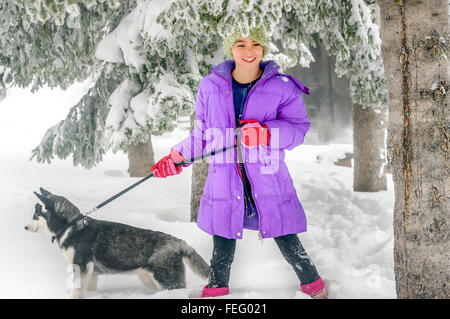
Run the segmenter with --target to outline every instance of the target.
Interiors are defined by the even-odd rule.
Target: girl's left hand
[[[245,147],[250,148],[256,147],[262,145],[268,145],[270,138],[270,132],[268,127],[264,124],[261,125],[258,121],[254,120],[247,120],[245,121],[240,121],[240,125],[241,124],[247,123],[241,127],[241,142]]]

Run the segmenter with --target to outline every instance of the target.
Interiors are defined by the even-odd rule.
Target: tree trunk
[[[382,53],[389,93],[389,120],[387,141],[388,149],[388,160],[392,167],[395,190],[394,225],[394,263],[397,297],[402,298],[450,298],[450,271],[449,212],[448,201],[449,195],[449,129],[448,86],[449,68],[447,59],[448,53],[448,0],[413,1],[401,0],[378,0],[381,11],[381,23]]]
[[[4,100],[6,98],[7,92],[6,88],[2,88],[0,85],[0,101]]]
[[[3,72],[0,72],[0,102],[1,101],[6,98],[7,92],[6,86],[3,80],[4,74]],[[0,65],[0,71],[3,69]]]
[[[199,209],[201,196],[202,196],[205,183],[209,168],[209,162],[204,159],[193,164],[192,178],[191,189],[191,221],[195,222],[197,221],[198,209]],[[191,133],[194,126],[195,120],[195,112],[191,116],[190,121]]]
[[[382,112],[371,107],[364,108],[358,104],[353,104],[353,134],[354,156],[354,177],[353,190],[363,192],[375,192],[387,189],[386,182],[385,144],[385,130],[384,128],[385,116]]]
[[[129,166],[128,170],[130,177],[143,177],[147,176],[150,172],[150,167],[155,164],[154,155],[151,142],[151,135],[146,143],[139,143],[136,145],[132,144],[128,145],[128,152]]]
[[[205,183],[209,168],[209,164],[206,160],[202,160],[197,163],[193,164],[193,168],[191,190],[191,221],[196,223],[197,219],[198,209],[199,209],[201,196],[202,196]]]

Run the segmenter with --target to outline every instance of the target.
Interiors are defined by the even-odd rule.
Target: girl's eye
[[[244,47],[244,45],[239,45],[236,47]],[[254,46],[260,46],[260,44],[254,44]]]
[[[238,48],[242,48],[246,46],[243,44],[238,44],[237,46]],[[258,43],[256,43],[252,45],[256,46],[260,46],[262,45]]]

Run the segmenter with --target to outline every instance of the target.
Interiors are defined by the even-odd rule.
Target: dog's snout
[[[25,226],[24,229],[28,231],[28,226]]]

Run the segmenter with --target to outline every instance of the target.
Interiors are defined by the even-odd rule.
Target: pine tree
[[[72,153],[74,165],[80,164],[89,169],[100,162],[104,153],[108,150],[106,140],[100,136],[107,133],[104,125],[109,108],[107,102],[110,95],[115,87],[111,88],[113,84],[118,85],[128,74],[126,68],[112,66],[95,58],[95,50],[98,43],[110,30],[116,26],[135,3],[130,1],[123,4],[116,0],[66,1],[5,1],[0,4],[0,42],[0,64],[2,68],[2,80],[8,85],[16,85],[22,87],[31,86],[32,92],[44,86],[66,88],[76,82],[97,78],[95,85],[82,100],[73,107],[65,120],[50,128],[43,138],[41,144],[33,150],[31,158],[35,158],[40,162],[50,162],[54,155],[64,159]]]
[[[96,50],[97,60],[126,65],[128,73],[109,98],[106,108],[110,108],[105,124],[111,138],[104,143],[103,150],[109,149],[127,151],[127,145],[147,142],[151,133],[171,129],[177,116],[193,111],[196,93],[200,79],[208,73],[211,67],[225,59],[221,48],[222,38],[239,28],[244,35],[253,27],[259,26],[281,44],[278,48],[273,41],[270,45],[271,53],[266,57],[279,63],[282,70],[297,64],[307,66],[313,59],[307,46],[313,45],[312,34],[318,33],[330,52],[337,57],[336,73],[350,77],[350,92],[354,102],[363,106],[382,106],[386,104],[386,93],[383,70],[379,52],[380,43],[377,26],[372,22],[369,9],[363,0],[336,0],[332,1],[294,0],[271,1],[267,0],[248,1],[244,0],[228,0],[219,1],[197,0],[144,1],[138,1],[134,10],[124,17],[113,32],[103,38]],[[79,163],[97,163],[86,158]],[[58,134],[64,138],[70,139],[70,135]]]
[[[6,86],[4,80],[4,75],[5,69],[4,67],[0,65],[0,101],[2,101],[6,96]]]
[[[31,1],[20,1],[4,0],[0,5],[0,64],[7,69],[5,83],[25,87],[31,86],[33,92],[44,85],[66,89],[71,84],[85,80],[92,74],[99,70],[100,64],[93,54],[97,43],[116,23],[128,6],[120,5],[119,0],[101,1],[65,1],[61,0]]]
[[[39,162],[46,162],[50,163],[55,153],[59,158],[64,159],[72,155],[74,165],[81,165],[86,168],[91,168],[102,161],[102,157],[108,149],[106,147],[110,138],[107,134],[106,125],[106,120],[109,110],[107,102],[112,93],[127,75],[128,70],[121,65],[116,65],[105,63],[93,87],[89,89],[87,93],[76,105],[71,108],[67,117],[54,126],[47,130],[41,141],[40,145],[33,149],[31,159],[35,158]]]
[[[2,37],[3,49],[0,53],[2,64],[8,67],[7,81],[23,85],[32,84],[34,90],[44,85],[66,87],[75,81],[83,80],[94,71],[98,74],[103,66],[101,60],[126,64],[128,71],[121,84],[103,106],[109,110],[105,126],[109,132],[110,140],[104,142],[101,153],[109,149],[127,151],[127,145],[147,142],[151,133],[171,129],[178,115],[194,110],[195,93],[201,78],[209,72],[210,67],[224,59],[221,49],[221,39],[239,28],[244,35],[253,27],[260,26],[282,45],[279,49],[272,41],[270,58],[279,63],[282,69],[299,64],[306,67],[313,59],[308,47],[313,44],[312,35],[317,32],[330,53],[336,56],[336,71],[339,76],[346,75],[350,80],[350,94],[356,106],[383,108],[386,104],[386,92],[383,69],[380,57],[380,44],[377,25],[371,22],[370,11],[363,0],[336,0],[332,1],[292,0],[271,1],[267,0],[248,1],[244,0],[215,1],[199,0],[185,1],[177,0],[159,1],[137,1],[136,8],[124,17],[135,5],[122,6],[116,1],[38,1],[34,3],[5,1],[0,15],[10,37]],[[42,149],[54,150],[56,156],[68,156],[60,148],[47,146],[35,148],[36,159],[51,158],[51,152],[37,153]],[[88,167],[99,161],[101,157],[94,160],[73,154],[76,162]],[[110,61],[101,47],[114,48],[118,55]],[[44,48],[44,54],[32,54],[37,46]],[[70,145],[70,135],[59,133],[59,137],[69,139],[63,144]],[[105,37],[105,30],[111,30],[117,24],[115,31]],[[101,38],[95,57],[92,53]],[[13,15],[25,17],[15,22]],[[12,33],[17,35],[15,41],[10,41]],[[13,46],[16,41],[24,45]],[[64,126],[56,126],[53,131]],[[52,139],[43,139],[47,143]],[[381,167],[384,161],[381,155]]]
[[[113,33],[103,38],[99,46],[112,47],[114,40],[123,58],[109,62],[126,64],[130,72],[122,85],[131,85],[135,91],[124,99],[129,102],[118,106],[112,101],[110,115],[107,119],[107,127],[112,131],[110,144],[104,147],[126,151],[127,145],[146,141],[152,132],[171,129],[174,121],[179,115],[193,110],[196,92],[200,79],[209,72],[210,67],[224,59],[221,49],[221,37],[232,33],[237,25],[245,33],[254,26],[260,26],[269,34],[273,34],[273,41],[280,40],[281,49],[271,43],[271,54],[267,57],[279,63],[283,69],[298,64],[307,66],[313,58],[307,47],[312,44],[312,34],[318,32],[331,53],[337,56],[336,72],[349,76],[351,80],[351,94],[355,101],[362,105],[385,105],[385,97],[383,75],[380,71],[379,46],[376,26],[370,22],[367,5],[361,0],[317,1],[308,0],[260,1],[231,0],[227,1],[173,1],[138,1],[135,9],[125,17]],[[97,60],[108,60],[101,49],[97,49]],[[39,82],[52,82],[47,79]],[[79,75],[84,72],[72,72]],[[119,90],[114,95],[117,99]]]
[[[376,25],[371,22],[370,12],[363,1],[288,1],[268,1],[163,1],[141,1],[136,8],[111,35],[101,42],[110,44],[110,38],[114,38],[123,54],[127,59],[119,61],[128,65],[132,72],[136,72],[136,85],[142,87],[129,98],[146,102],[149,109],[146,115],[139,111],[142,116],[133,120],[124,120],[134,116],[132,112],[125,108],[119,123],[111,123],[112,130],[120,130],[123,138],[113,141],[114,147],[122,147],[131,142],[144,141],[152,130],[164,130],[183,110],[192,110],[194,106],[194,96],[200,79],[209,72],[210,66],[224,59],[221,53],[221,38],[232,33],[238,25],[244,34],[252,27],[261,25],[266,32],[274,35],[274,40],[280,40],[282,45],[282,53],[272,44],[273,54],[268,57],[277,61],[285,68],[299,64],[307,66],[313,58],[307,47],[313,43],[312,36],[313,32],[319,32],[330,52],[338,57],[336,69],[339,75],[347,75],[351,80],[351,94],[355,101],[363,106],[386,105],[386,93],[379,50],[380,42]],[[127,129],[133,132],[127,139],[123,133]],[[97,56],[108,61],[108,57],[102,57],[100,52]]]
[[[128,98],[130,107],[133,103],[137,109],[148,109],[148,112],[135,112],[131,107],[121,108],[122,116],[116,116],[108,121],[117,138],[112,141],[113,149],[124,149],[128,143],[145,142],[151,132],[169,129],[180,113],[194,110],[195,95],[201,78],[208,73],[211,67],[225,58],[221,47],[223,35],[234,31],[233,26],[237,24],[244,26],[243,31],[248,32],[250,26],[263,21],[268,31],[277,21],[272,11],[277,10],[281,16],[281,2],[262,1],[270,10],[267,16],[250,12],[239,13],[239,2],[229,1],[220,2],[206,1],[164,1],[164,3],[156,1],[142,1],[114,32],[100,43],[100,47],[111,48],[113,45],[109,39],[114,38],[124,57],[130,57],[119,62],[127,64],[136,75],[133,86],[138,90]],[[110,57],[97,53],[98,58],[111,61]],[[244,10],[251,10],[252,6],[247,7],[243,1]],[[126,136],[122,133],[128,130],[131,134]],[[118,109],[113,108],[115,114],[120,113]],[[125,89],[123,94],[128,94]]]
[[[365,2],[345,0],[337,1],[287,1],[284,16],[274,35],[282,43],[283,51],[293,58],[292,65],[298,64],[307,67],[311,61],[312,57],[306,48],[315,45],[312,35],[317,33],[327,49],[329,54],[336,56],[336,65],[335,70],[338,77],[345,75],[350,81],[350,96],[353,102],[354,158],[354,191],[377,191],[386,189],[386,178],[385,173],[386,159],[384,147],[384,128],[383,117],[387,109],[387,93],[382,60],[380,50],[381,41],[379,35],[379,27],[371,18],[370,7],[377,11],[377,7],[373,5],[369,7]]]
[[[157,19],[166,31],[161,37],[160,29],[156,28],[144,33],[144,41],[149,44],[143,51],[157,62],[158,67],[163,64],[165,72],[172,72],[172,79],[178,79],[179,73],[177,66],[183,62],[177,60],[177,52],[183,52],[182,57],[187,57],[193,64],[192,69],[198,68],[202,76],[206,75],[214,62],[223,60],[220,50],[221,38],[232,33],[237,25],[245,36],[250,28],[260,26],[269,34],[273,34],[273,40],[281,42],[281,49],[271,44],[272,53],[267,58],[272,59],[279,63],[282,69],[299,64],[306,67],[311,61],[312,56],[308,48],[313,42],[312,34],[317,32],[326,44],[330,53],[337,56],[336,70],[339,76],[345,75],[350,78],[351,88],[350,94],[354,101],[363,107],[385,107],[387,96],[382,62],[380,56],[380,41],[377,26],[372,22],[370,11],[364,1],[304,1],[223,1],[219,2],[203,1],[173,1],[164,5]],[[385,162],[379,151],[384,145],[375,147],[378,170],[373,170],[378,178],[378,171],[383,169]],[[198,197],[192,191],[192,214],[195,218]],[[196,179],[194,175],[193,190],[202,190],[201,185],[194,185]],[[146,20],[145,25],[155,26]],[[201,182],[205,179],[198,176],[197,180]],[[204,43],[210,43],[210,46],[202,47]],[[174,110],[180,110],[180,106],[174,106]],[[196,85],[190,88],[195,93]],[[172,60],[177,61],[174,66]],[[194,169],[194,172],[202,171]]]

